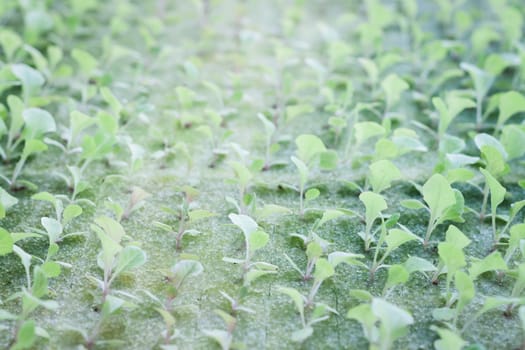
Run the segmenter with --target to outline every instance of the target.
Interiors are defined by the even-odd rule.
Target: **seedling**
[[[452,188],[446,178],[439,174],[434,174],[423,186],[420,191],[422,194],[426,205],[417,200],[405,200],[401,202],[402,206],[412,209],[425,209],[430,213],[430,217],[423,245],[427,246],[430,240],[431,235],[437,226],[448,220],[456,222],[463,222],[462,214],[464,209],[464,200],[460,191]]]
[[[198,197],[199,193],[197,190],[189,186],[181,187],[182,200],[178,207],[178,210],[173,210],[169,208],[164,208],[168,213],[175,215],[179,222],[178,228],[159,222],[154,222],[154,225],[164,231],[175,235],[177,251],[180,251],[182,247],[182,240],[185,235],[196,235],[200,234],[200,231],[189,227],[193,226],[194,223],[203,219],[215,216],[215,214],[206,210],[196,208],[194,200]]]
[[[103,279],[101,280],[92,276],[88,276],[102,291],[101,303],[103,306],[111,292],[111,285],[119,275],[129,272],[141,266],[145,263],[147,258],[145,252],[136,246],[130,245],[124,247],[120,244],[125,237],[125,231],[118,222],[108,217],[103,216],[95,219],[95,224],[91,224],[91,229],[95,232],[102,244],[102,249],[98,257],[98,265],[103,271]]]
[[[374,243],[374,233],[372,230],[374,224],[377,219],[380,219],[381,221],[380,227],[377,229],[384,229],[384,218],[382,212],[387,209],[387,204],[383,197],[379,194],[372,192],[364,192],[360,194],[359,198],[365,206],[365,231],[358,233],[363,240],[364,244],[365,251],[369,250],[373,241]]]
[[[347,314],[347,318],[353,319],[361,323],[363,330],[365,336],[369,342],[369,349],[379,349],[383,350],[390,349],[394,346],[395,341],[405,335],[408,331],[408,326],[414,323],[414,320],[408,312],[389,302],[383,299],[370,296],[367,303],[361,304],[349,310]]]
[[[258,278],[268,274],[275,274],[278,267],[266,262],[253,262],[252,259],[256,251],[265,247],[269,240],[269,235],[265,232],[259,229],[258,224],[253,219],[248,216],[244,215],[231,214],[228,216],[234,225],[241,229],[244,235],[245,245],[245,258],[241,259],[224,257],[223,261],[236,264],[240,264],[243,268],[243,282],[246,287]]]

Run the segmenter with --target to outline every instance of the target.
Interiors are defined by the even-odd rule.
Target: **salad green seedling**
[[[376,245],[374,254],[374,258],[372,264],[369,269],[370,275],[370,279],[373,280],[374,276],[378,269],[385,267],[384,262],[385,260],[391,253],[402,245],[413,240],[421,240],[419,237],[408,231],[400,229],[394,228],[387,231],[386,225],[383,225],[380,230],[381,232]],[[384,250],[380,256],[380,252],[383,248],[384,243],[385,245]]]
[[[331,313],[337,314],[336,310],[322,303],[317,303],[308,305],[307,297],[303,296],[300,292],[293,288],[287,287],[279,287],[278,291],[283,294],[288,295],[292,300],[300,316],[302,328],[296,331],[291,334],[291,340],[295,342],[301,343],[313,335],[313,325],[328,319]],[[308,310],[311,310],[308,315]]]
[[[460,68],[466,71],[470,76],[473,82],[475,94],[476,102],[476,129],[480,128],[483,120],[482,119],[483,114],[482,111],[482,107],[483,101],[490,89],[494,81],[495,77],[491,74],[470,63],[463,62],[460,64]]]
[[[240,264],[243,268],[243,282],[245,286],[249,285],[255,280],[265,275],[276,273],[277,266],[266,262],[253,262],[252,259],[256,251],[265,247],[269,240],[269,235],[265,232],[259,229],[258,224],[250,217],[245,215],[231,214],[228,217],[234,225],[241,229],[244,235],[245,247],[245,258],[241,259],[224,257],[223,261],[236,264]]]
[[[190,227],[196,222],[217,215],[206,210],[197,208],[195,200],[199,195],[199,191],[192,187],[188,186],[180,188],[182,195],[181,202],[176,210],[172,210],[171,208],[164,208],[168,213],[173,215],[179,220],[178,229],[172,226],[161,222],[154,222],[154,225],[164,231],[175,235],[177,251],[180,251],[182,247],[182,240],[185,235],[197,235],[201,232]]]
[[[396,340],[405,335],[408,331],[408,326],[414,323],[414,319],[408,312],[389,302],[381,298],[370,297],[367,303],[361,304],[349,310],[346,317],[360,322],[365,336],[369,342],[369,349],[377,349],[384,350],[392,348]]]
[[[505,196],[506,190],[486,169],[480,168],[480,172],[485,176],[485,182],[489,188],[491,201],[491,218],[493,234],[494,246],[498,243],[500,239],[500,234],[497,230],[496,225],[496,216],[497,208],[503,201]]]
[[[431,235],[438,225],[448,220],[456,222],[463,222],[462,214],[464,209],[464,199],[460,191],[452,188],[446,178],[442,175],[438,174],[434,174],[423,186],[420,191],[426,204],[426,205],[416,200],[405,200],[400,203],[405,207],[415,209],[425,209],[430,213],[430,217],[423,243],[424,247],[428,245]]]
[[[372,230],[374,224],[377,219],[381,219],[379,230],[384,229],[384,217],[382,211],[386,210],[387,206],[386,202],[383,197],[379,194],[372,192],[362,192],[359,197],[360,201],[365,205],[365,231],[358,233],[363,240],[365,249],[367,252],[370,248],[373,241],[374,243],[374,233]]]
[[[129,272],[145,264],[147,257],[145,252],[137,246],[129,245],[124,247],[120,244],[125,237],[125,233],[123,227],[115,220],[105,216],[102,216],[95,219],[95,223],[90,226],[100,240],[102,245],[102,249],[98,256],[97,261],[98,266],[103,270],[103,278],[102,280],[92,276],[88,276],[102,291],[101,303],[103,306],[111,292],[111,285],[119,275]]]

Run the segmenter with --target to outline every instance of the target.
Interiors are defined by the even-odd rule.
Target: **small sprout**
[[[230,214],[229,217],[233,224],[242,230],[245,238],[245,259],[239,259],[223,257],[223,261],[238,264],[242,264],[243,268],[243,277],[244,285],[248,286],[252,282],[262,276],[276,273],[277,266],[264,262],[253,262],[252,259],[256,251],[265,247],[269,240],[269,235],[265,232],[259,229],[258,224],[253,219],[248,216],[244,215]]]
[[[386,349],[384,350],[393,348],[395,341],[408,333],[408,326],[415,322],[409,313],[395,305],[390,303],[383,299],[373,297],[370,303],[361,304],[349,310],[347,314],[347,318],[353,319],[361,323],[363,330],[365,336],[369,342],[369,348]]]
[[[500,233],[497,232],[496,225],[496,214],[497,208],[503,201],[505,196],[506,190],[487,170],[481,168],[480,171],[485,177],[485,182],[490,190],[491,204],[491,215],[493,234],[494,244],[498,243],[500,239]]]
[[[135,211],[144,205],[146,199],[150,197],[152,195],[141,188],[139,187],[133,187],[132,193],[127,206],[125,210],[122,215],[122,219],[125,220]]]
[[[374,223],[378,218],[381,219],[381,228],[384,224],[384,220],[382,212],[387,209],[387,204],[383,197],[379,194],[372,192],[364,192],[360,194],[359,198],[365,206],[365,229],[364,233],[359,234],[364,241],[366,252],[370,249],[371,244],[374,240],[372,229]]]
[[[381,82],[381,86],[386,96],[385,115],[390,112],[391,108],[395,106],[400,100],[403,92],[409,89],[408,83],[395,74],[390,74]]]
[[[424,199],[427,205],[419,204],[412,200],[401,203],[413,208],[419,208],[424,207],[429,211],[430,217],[423,245],[427,247],[432,233],[438,225],[448,220],[459,222],[463,222],[462,216],[464,205],[463,197],[459,191],[452,188],[446,178],[439,174],[434,174],[423,186],[421,190]]]

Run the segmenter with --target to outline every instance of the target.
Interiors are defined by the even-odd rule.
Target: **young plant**
[[[387,206],[386,202],[383,197],[379,194],[372,192],[367,191],[360,194],[359,198],[361,202],[365,205],[365,231],[358,233],[364,242],[365,251],[369,250],[371,246],[371,243],[375,241],[374,237],[374,233],[372,230],[374,224],[377,219],[380,219],[381,221],[380,227],[377,229],[382,229],[384,226],[384,217],[382,211],[386,210]]]
[[[123,227],[115,220],[105,216],[102,216],[95,219],[95,224],[91,224],[91,229],[94,231],[101,242],[102,248],[98,256],[97,261],[98,266],[103,270],[103,278],[102,280],[92,276],[87,276],[102,290],[101,305],[105,304],[106,300],[112,291],[110,286],[121,274],[129,272],[143,265],[147,259],[146,253],[137,246],[130,245],[123,247],[120,242],[126,237]]]
[[[443,176],[439,174],[434,174],[423,186],[420,191],[426,204],[426,205],[419,201],[411,199],[402,201],[400,205],[412,209],[426,209],[430,214],[429,222],[423,243],[424,247],[428,245],[431,235],[437,226],[448,220],[456,222],[463,222],[462,214],[464,209],[464,200],[461,192],[451,187],[447,179]]]
[[[172,266],[169,270],[165,272],[166,284],[166,294],[163,301],[148,291],[144,291],[155,303],[155,309],[160,315],[164,322],[165,328],[162,334],[162,343],[161,348],[168,350],[174,343],[177,338],[182,337],[175,327],[176,320],[173,314],[180,310],[184,310],[193,307],[193,305],[174,305],[177,298],[183,285],[188,283],[187,280],[200,275],[203,271],[203,266],[199,261],[193,260],[180,260]]]
[[[245,258],[241,259],[224,257],[223,261],[241,265],[243,268],[243,283],[246,287],[252,282],[258,278],[268,274],[275,274],[278,266],[265,262],[253,262],[252,259],[256,251],[265,247],[269,240],[269,235],[265,232],[259,229],[258,224],[253,219],[245,215],[229,214],[229,218],[235,226],[241,229],[244,235],[245,249]]]
[[[295,141],[297,148],[297,157],[293,156],[291,158],[299,173],[299,198],[300,202],[299,213],[303,217],[305,210],[305,202],[313,200],[319,195],[319,191],[317,189],[313,188],[305,192],[307,183],[311,170],[316,162],[322,170],[329,170],[334,169],[337,165],[338,160],[336,151],[328,150],[320,138],[314,135],[308,134],[304,134],[297,137]]]
[[[480,128],[482,124],[482,116],[483,118],[482,108],[483,100],[487,94],[491,87],[494,81],[495,77],[491,74],[483,70],[478,67],[466,62],[462,62],[460,65],[461,69],[462,69],[469,73],[474,85],[475,96],[476,100],[476,129]]]
[[[185,235],[196,235],[200,234],[200,231],[189,227],[193,226],[194,223],[203,219],[215,216],[216,214],[203,209],[196,208],[194,200],[198,197],[199,193],[197,190],[189,186],[185,186],[180,189],[182,194],[182,199],[176,211],[170,208],[164,208],[168,213],[175,215],[179,222],[177,229],[175,227],[164,223],[154,222],[154,225],[164,231],[175,235],[176,243],[176,250],[180,251],[182,247],[182,240]]]
[[[386,350],[393,348],[396,340],[407,334],[409,326],[415,322],[412,317],[408,312],[389,302],[381,298],[376,298],[368,295],[368,302],[357,306],[349,310],[347,314],[347,318],[353,319],[361,323],[364,334],[369,343],[369,349]]]
[[[19,144],[23,142],[24,144],[20,158],[16,164],[10,179],[3,177],[8,183],[12,190],[16,188],[18,179],[29,157],[36,154],[47,150],[47,146],[43,141],[43,136],[47,133],[56,131],[56,125],[53,117],[45,110],[37,108],[29,108],[22,111],[23,127],[20,137],[12,144],[12,149],[16,149]],[[25,181],[24,183],[32,187],[35,187],[29,182]]]
[[[501,233],[497,231],[496,224],[497,212],[497,208],[503,201],[505,197],[506,189],[486,170],[480,167],[480,171],[485,178],[485,182],[490,192],[491,206],[491,218],[493,234],[493,238],[494,246],[498,244],[500,239]]]
[[[421,238],[406,230],[394,228],[387,231],[387,225],[382,225],[380,235],[375,248],[374,258],[372,264],[369,269],[370,275],[370,280],[373,280],[376,272],[381,268],[387,267],[384,263],[385,259],[395,250],[405,243],[415,240],[421,241]],[[380,255],[382,248],[385,251]],[[383,248],[384,243],[386,246]]]
[[[279,287],[278,291],[283,294],[288,295],[292,300],[300,316],[302,328],[296,331],[291,334],[291,340],[298,343],[302,343],[313,334],[313,325],[328,319],[331,313],[337,314],[336,310],[322,303],[318,303],[308,306],[307,303],[307,298],[294,288],[284,287]],[[311,310],[311,313],[307,313]]]

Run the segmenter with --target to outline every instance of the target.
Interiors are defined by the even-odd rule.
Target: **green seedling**
[[[265,154],[263,170],[268,170],[271,166],[271,155],[276,152],[279,148],[278,144],[273,142],[275,135],[276,131],[276,127],[274,123],[266,118],[262,113],[257,115],[258,118],[263,124],[265,132]]]
[[[500,237],[501,232],[498,232],[496,226],[496,220],[497,208],[503,201],[505,196],[506,190],[486,169],[480,168],[480,172],[484,175],[486,185],[490,191],[491,205],[491,220],[492,224],[493,236],[494,245],[498,244]]]
[[[226,326],[226,330],[215,329],[213,330],[204,330],[203,333],[208,337],[212,339],[219,344],[222,350],[230,350],[233,346],[233,334],[237,326],[237,319],[233,316],[222,310],[218,309],[214,311],[224,322]]]
[[[373,163],[369,166],[369,171],[367,179],[368,182],[372,188],[373,192],[378,194],[383,191],[391,187],[392,181],[402,180],[402,175],[398,168],[389,160],[380,160]]]
[[[471,243],[471,240],[464,235],[458,228],[453,225],[450,225],[446,233],[446,237],[445,241],[438,244],[438,254],[440,258],[437,270],[434,274],[432,279],[432,283],[437,284],[438,278],[442,273],[446,273],[446,299],[451,300],[452,296],[450,289],[450,285],[454,277],[454,274],[460,269],[466,266],[467,263],[463,249]]]
[[[215,216],[216,214],[203,209],[199,209],[195,206],[196,202],[193,201],[199,196],[199,192],[196,189],[189,186],[185,186],[181,188],[182,200],[176,211],[169,208],[164,208],[168,213],[173,215],[178,219],[179,223],[177,228],[167,224],[159,222],[154,222],[154,225],[164,231],[175,235],[177,251],[180,251],[182,247],[182,240],[185,235],[199,235],[201,232],[191,227],[198,221]]]
[[[338,209],[339,210],[332,209],[328,209],[324,211],[321,219],[315,220],[308,232],[307,236],[302,234],[294,233],[290,234],[290,236],[300,238],[306,248],[310,242],[315,242],[321,246],[324,252],[328,247],[331,243],[323,239],[316,233],[318,230],[320,228],[328,222],[336,219],[343,216],[353,216],[357,214],[350,210]]]
[[[408,333],[408,327],[415,322],[408,312],[389,302],[383,299],[370,296],[368,302],[357,306],[349,310],[347,314],[347,318],[353,319],[359,322],[363,329],[364,334],[368,341],[370,350],[385,350],[393,348],[395,341]]]
[[[404,244],[414,240],[420,240],[422,239],[408,231],[395,228],[387,231],[387,225],[383,225],[380,230],[381,232],[376,245],[373,262],[369,269],[370,275],[370,279],[373,280],[376,272],[381,268],[388,267],[384,263],[388,256],[399,247]],[[380,256],[380,251],[384,249],[384,250]]]
[[[402,93],[409,89],[408,83],[395,74],[390,74],[381,82],[381,86],[386,96],[386,100],[384,116],[386,117],[391,110],[401,99]]]
[[[506,162],[508,156],[502,144],[495,138],[487,134],[479,134],[475,136],[474,141],[481,153],[481,157],[485,163],[485,167],[484,172],[482,172],[486,179],[483,191],[483,199],[480,214],[480,219],[483,220],[485,216],[486,205],[491,188],[495,191],[492,201],[496,206],[492,208],[494,211],[501,202],[501,200],[505,193],[505,189],[497,182],[497,178],[500,177],[508,172],[509,168],[508,164]]]
[[[426,205],[419,201],[411,199],[402,201],[400,204],[409,209],[425,209],[430,213],[430,217],[423,245],[427,246],[430,240],[431,235],[438,225],[446,221],[463,222],[462,214],[464,209],[464,199],[460,191],[452,188],[446,178],[439,174],[434,174],[423,186],[420,191],[426,204]]]
[[[230,203],[234,204],[237,209],[239,214],[246,214],[249,208],[255,206],[255,197],[247,192],[256,174],[261,171],[264,165],[263,161],[254,161],[249,167],[238,161],[233,161],[229,164],[233,170],[235,177],[231,180],[238,185],[239,194],[238,201],[228,196],[227,199]]]
[[[470,76],[473,82],[475,94],[476,102],[476,128],[478,129],[481,127],[483,119],[482,107],[483,101],[490,89],[494,81],[495,77],[491,74],[470,63],[462,62],[460,65],[461,69],[465,70]]]
[[[13,350],[21,350],[35,348],[38,337],[49,339],[50,336],[48,332],[37,324],[31,317],[38,309],[45,309],[49,311],[54,311],[58,309],[58,305],[55,301],[44,298],[49,294],[48,279],[45,272],[39,266],[35,266],[32,273],[33,277],[27,289],[23,287],[21,292],[13,294],[7,301],[18,299],[21,306],[21,312],[17,315],[5,310],[0,310],[0,320],[6,322],[13,323],[13,337],[7,347]],[[31,256],[23,258],[27,260],[23,262],[26,268],[31,263],[26,261],[31,259]],[[15,253],[19,254],[23,251],[19,251],[15,250]]]
[[[116,220],[104,216],[95,219],[95,224],[91,224],[91,230],[95,232],[102,245],[102,249],[98,256],[97,261],[98,266],[103,270],[103,279],[101,280],[92,276],[88,276],[102,291],[101,305],[104,305],[111,292],[111,286],[115,279],[124,273],[127,273],[143,265],[147,259],[146,254],[143,250],[136,246],[130,245],[124,247],[120,244],[126,235],[123,228]]]
[[[503,126],[510,118],[519,113],[525,112],[525,96],[520,93],[516,91],[509,91],[502,94],[499,98],[499,113],[495,131],[496,132],[500,131]]]
[[[124,220],[128,219],[131,214],[135,211],[139,209],[145,204],[145,200],[152,195],[139,187],[135,186],[132,191],[128,204],[122,215],[121,219]]]
[[[510,236],[508,241],[508,245],[504,257],[505,263],[508,264],[515,253],[521,246],[523,240],[525,240],[525,223],[521,223],[515,225],[510,228]]]
[[[434,106],[439,113],[439,118],[438,131],[437,136],[440,141],[444,138],[449,127],[452,122],[463,110],[476,107],[476,104],[470,99],[452,94],[448,94],[445,99],[445,101],[439,97],[432,98],[432,102]]]
[[[234,225],[241,229],[244,235],[245,247],[245,258],[241,259],[224,257],[223,261],[236,264],[240,264],[243,268],[243,282],[245,286],[249,285],[255,280],[263,276],[276,273],[277,266],[266,262],[253,262],[252,259],[256,251],[265,247],[269,240],[269,235],[265,232],[259,229],[258,224],[253,219],[248,216],[244,215],[231,214],[228,216]]]
[[[61,173],[57,173],[65,182],[71,194],[68,199],[70,202],[82,203],[86,203],[94,207],[95,203],[86,198],[77,198],[80,194],[90,188],[90,184],[86,181],[82,180],[82,176],[81,169],[75,166],[66,166],[70,174],[69,177]]]
[[[308,306],[307,301],[307,297],[303,296],[300,292],[293,288],[285,287],[279,287],[278,291],[283,294],[288,295],[292,300],[300,316],[302,327],[300,330],[294,331],[291,335],[291,340],[295,342],[301,343],[313,335],[313,325],[328,319],[331,313],[337,314],[336,310],[322,303],[315,303]]]
[[[162,343],[161,348],[169,349],[169,346],[174,346],[175,339],[182,337],[176,329],[176,319],[174,315],[178,311],[182,311],[193,308],[193,305],[175,305],[178,296],[183,285],[188,284],[187,280],[199,276],[204,270],[202,265],[199,261],[193,260],[180,260],[172,266],[169,270],[165,271],[165,275],[167,287],[164,300],[162,300],[148,291],[144,291],[156,305],[155,309],[163,319],[165,327],[162,333]]]
[[[380,219],[381,223],[379,228],[375,229],[378,230],[384,229],[384,217],[382,211],[386,210],[387,206],[386,202],[383,197],[379,194],[372,192],[362,192],[359,197],[360,201],[365,205],[365,231],[358,233],[364,242],[365,251],[370,251],[371,243],[375,241],[374,236],[373,227],[376,220]]]

